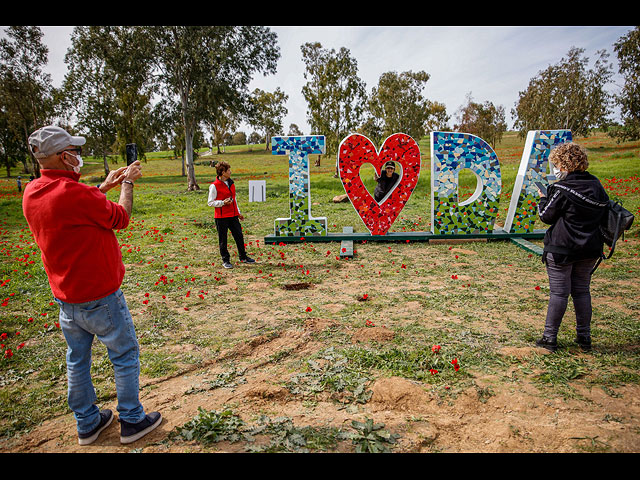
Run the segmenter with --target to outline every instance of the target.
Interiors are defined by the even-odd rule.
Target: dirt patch
[[[287,389],[281,386],[274,385],[264,381],[250,388],[245,394],[247,398],[255,400],[262,400],[271,402],[276,401],[281,402],[286,401],[292,396]]]
[[[523,359],[528,357],[535,353],[547,352],[546,350],[542,350],[531,347],[504,347],[498,350],[498,354],[506,356],[512,356],[519,359]]]
[[[339,312],[347,306],[345,304],[335,303],[328,303],[330,304],[325,304],[323,305],[323,309],[330,313],[337,313]]]
[[[306,282],[302,283],[299,283],[283,285],[283,289],[286,290],[299,290],[308,289],[314,286],[313,285],[313,284]]]
[[[392,331],[384,327],[378,327],[375,326],[371,327],[366,327],[358,328],[352,336],[352,343],[365,342],[387,342],[393,340],[395,333]]]
[[[477,252],[473,250],[468,249],[458,248],[457,247],[451,249],[451,252],[456,253],[460,253],[466,255],[477,255]]]
[[[304,325],[305,330],[312,332],[320,332],[330,328],[337,325],[335,321],[326,319],[314,318],[310,318],[305,320]]]
[[[374,409],[383,410],[397,410],[415,413],[428,412],[429,408],[432,403],[432,398],[419,383],[410,381],[400,377],[378,379],[372,387],[372,393],[371,402]]]

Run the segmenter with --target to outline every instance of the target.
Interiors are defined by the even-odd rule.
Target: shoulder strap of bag
[[[598,259],[591,272],[590,271],[590,275],[593,275],[596,270],[604,258],[605,258],[603,253]]]
[[[591,206],[598,208],[603,208],[609,206],[609,202],[602,202],[595,200],[580,193],[575,190],[568,187],[564,185],[558,183],[554,183],[553,186],[561,189],[569,193],[574,195]]]

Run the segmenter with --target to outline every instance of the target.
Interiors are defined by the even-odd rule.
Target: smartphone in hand
[[[537,187],[542,193],[542,194],[546,196],[547,194],[547,186],[540,182],[534,182]]]
[[[135,144],[127,144],[126,147],[126,160],[127,166],[131,165],[133,163],[137,160],[137,145]]]

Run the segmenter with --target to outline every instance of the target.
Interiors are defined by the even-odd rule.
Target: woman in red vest
[[[246,253],[240,220],[245,220],[239,211],[236,200],[235,184],[230,177],[231,173],[231,166],[226,162],[219,162],[216,166],[217,176],[216,180],[210,185],[208,200],[208,205],[215,207],[214,217],[218,234],[220,253],[222,257],[224,267],[229,269],[234,267],[230,262],[230,255],[227,246],[227,241],[228,231],[231,231],[233,237],[237,245],[240,262],[245,263],[256,263]]]

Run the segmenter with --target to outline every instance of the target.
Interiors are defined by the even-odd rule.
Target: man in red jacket
[[[93,443],[114,418],[109,409],[100,410],[95,404],[97,399],[91,378],[91,346],[95,336],[105,345],[114,369],[122,443],[131,443],[155,429],[163,420],[159,412],[146,414],[139,400],[139,348],[132,319],[120,287],[125,271],[118,241],[113,230],[127,227],[131,215],[134,181],[141,176],[139,162],[110,172],[103,183],[97,188],[79,182],[82,163],[81,150],[86,138],[71,135],[59,126],[45,126],[29,136],[29,145],[41,168],[41,177],[27,184],[23,198],[23,212],[41,252],[42,260],[53,295],[60,308],[60,325],[67,344],[68,403],[76,418],[79,444],[86,445]],[[118,203],[107,200],[105,192],[119,185],[121,189]]]
[[[227,234],[230,230],[237,245],[240,262],[245,263],[254,263],[256,261],[247,256],[240,220],[244,220],[237,205],[236,196],[235,185],[231,178],[231,166],[226,162],[219,162],[216,166],[217,176],[216,180],[210,185],[208,200],[208,205],[215,207],[214,217],[218,234],[220,252],[223,262],[223,266],[228,269],[233,268],[233,266],[230,262],[230,255],[227,246]]]

